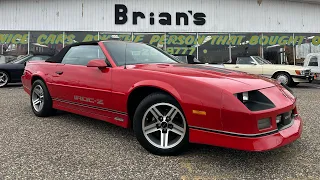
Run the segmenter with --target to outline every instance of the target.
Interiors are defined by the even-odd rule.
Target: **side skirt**
[[[64,102],[58,101],[54,99],[53,100],[53,108],[64,111],[80,115],[91,118],[108,122],[124,128],[128,128],[129,122],[128,115],[126,114],[119,114],[111,112],[107,112],[107,114],[105,111],[94,109],[90,109],[90,107],[83,107],[80,105],[75,104],[71,104]]]

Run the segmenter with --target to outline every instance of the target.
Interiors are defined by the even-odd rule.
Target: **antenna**
[[[125,58],[124,69],[128,69],[126,67],[126,61],[127,47],[127,42],[125,42],[126,46],[125,47]]]

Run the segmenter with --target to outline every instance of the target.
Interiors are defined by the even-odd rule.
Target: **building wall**
[[[25,30],[48,31],[102,31],[125,32],[256,32],[269,32],[314,33],[319,32],[320,22],[318,19],[320,16],[320,4],[304,3],[280,0],[72,0],[71,0],[0,0],[0,30]],[[128,22],[123,25],[115,25],[115,4],[124,4],[128,9]],[[175,25],[175,12],[184,12],[189,14],[189,25]],[[190,9],[192,13],[201,12],[206,15],[206,23],[203,25],[196,25],[192,23],[193,18],[188,12]],[[163,25],[159,24],[157,15],[162,12],[169,12],[172,16],[172,25]],[[132,11],[140,11],[145,14],[146,19],[139,19],[137,25],[132,24]],[[154,12],[155,16],[155,24],[150,26],[149,19],[150,12]]]
[[[32,53],[57,53],[65,46],[75,42],[98,40],[105,40],[116,38],[126,41],[140,42],[154,45],[165,50],[171,54],[182,56],[194,56],[202,62],[215,63],[224,63],[235,60],[239,57],[248,56],[260,56],[275,63],[301,64],[309,53],[320,53],[320,23],[318,19],[320,15],[320,1],[312,0],[189,0],[129,0],[22,0],[0,0],[0,56],[17,56]],[[188,25],[176,25],[175,12],[182,12],[189,14],[189,10],[194,13],[205,13],[206,21],[204,25],[194,24],[193,17],[189,15]],[[115,3],[127,5],[128,13],[128,22],[123,25],[115,25]],[[162,11],[172,14],[171,25],[161,25],[157,17]],[[137,25],[132,25],[132,11],[145,13],[146,19],[138,19]],[[150,25],[149,18],[150,12],[155,14],[155,25]],[[308,3],[301,3],[301,1],[308,1]]]

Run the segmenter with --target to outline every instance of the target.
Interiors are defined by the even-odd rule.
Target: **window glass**
[[[317,57],[313,57],[310,59],[309,66],[318,66],[318,61]]]
[[[0,63],[6,63],[11,62],[28,54],[28,32],[22,31],[0,31]]]
[[[132,37],[131,33],[119,33],[103,32],[99,32],[99,40],[105,41],[106,40],[111,40],[126,41],[130,42],[132,41]],[[142,39],[136,38],[135,42],[139,42],[143,40]]]
[[[86,66],[90,60],[97,59],[101,59],[105,60],[106,58],[101,49],[98,45],[79,45],[81,46],[77,46],[73,47],[67,52],[62,61],[63,64],[83,65],[85,65]]]
[[[58,32],[40,31],[31,31],[30,34],[30,54],[39,55],[49,55],[51,56],[58,53],[63,47],[63,32]]]
[[[264,55],[263,57],[267,60],[268,60],[274,64],[288,64],[293,65],[294,63],[294,57],[293,46],[295,39],[292,33],[285,34],[275,33],[264,33],[262,37],[261,38],[260,43],[263,44],[263,49]]]
[[[233,62],[234,64],[238,57],[243,57],[258,56],[262,56],[262,43],[261,39],[262,35],[260,34],[246,33],[242,33],[244,34],[230,34],[230,36],[231,54],[232,64]]]
[[[273,64],[269,61],[264,59],[259,56],[251,56],[260,64]]]
[[[166,46],[166,48],[165,48],[168,53],[175,56],[176,57],[186,58],[188,61],[189,62],[193,60],[193,59],[197,57],[197,37],[196,33],[190,34],[167,33],[165,38]]]
[[[134,33],[133,36],[133,42],[141,42],[143,43],[152,45],[162,49],[164,49],[165,34],[163,33]]]
[[[218,64],[225,63],[229,62],[230,59],[229,54],[229,45],[231,44],[235,44],[237,40],[229,41],[229,34],[199,34],[198,37],[198,56],[199,60],[203,63],[207,63]],[[236,38],[238,37],[234,37],[232,38]]]
[[[125,43],[120,41],[118,42],[108,42],[104,43],[107,49],[111,55],[116,64],[119,66],[126,64],[130,65],[131,64],[137,64],[158,63],[179,63],[179,61],[178,61],[169,54],[162,50],[150,45],[145,44]]]
[[[313,53],[320,54],[320,34],[307,34],[295,33],[294,35],[296,39],[297,39],[294,47],[296,62],[297,65],[303,65],[306,58],[311,56],[315,54]]]
[[[247,57],[238,57],[237,62],[237,64],[250,64],[254,62],[255,61],[251,59],[253,58]]]
[[[86,32],[72,31],[66,31],[65,34],[65,46],[68,45],[79,42],[85,42],[94,41],[98,41],[98,32],[92,32],[88,31]]]

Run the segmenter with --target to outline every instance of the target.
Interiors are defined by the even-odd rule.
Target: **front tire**
[[[279,82],[284,84],[288,86],[291,86],[292,85],[292,81],[293,81],[291,77],[288,73],[283,72],[279,72],[281,73],[277,73],[275,76],[275,79]]]
[[[52,100],[46,85],[45,84],[42,80],[37,80],[33,83],[31,91],[30,100],[31,106],[34,114],[39,117],[46,117],[52,115],[56,112],[56,110],[52,108]]]
[[[182,109],[179,104],[175,99],[170,96],[163,93],[153,93],[141,101],[136,110],[133,121],[133,128],[137,139],[141,146],[148,151],[153,154],[158,155],[176,155],[182,152],[188,144],[189,140],[188,125],[184,115]]]

